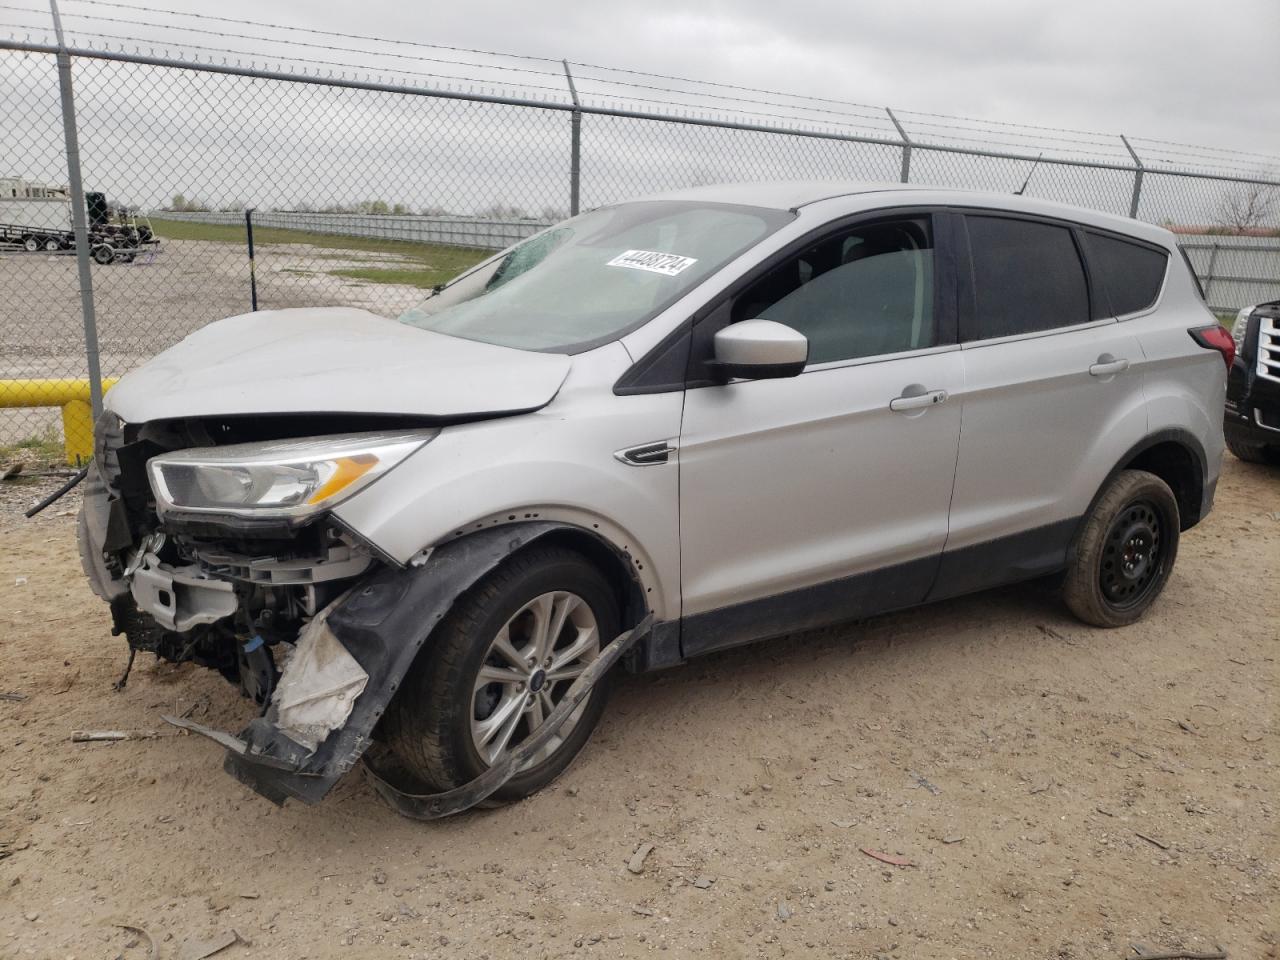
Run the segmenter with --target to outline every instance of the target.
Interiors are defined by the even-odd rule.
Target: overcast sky
[[[499,51],[546,56],[937,113],[1119,133],[1280,155],[1280,0],[1055,0],[961,0],[933,2],[902,0],[704,0],[694,3],[470,0],[466,3],[405,4],[400,0],[311,0],[305,5],[284,0],[221,0],[214,11],[204,0],[171,0],[172,8]]]
[[[1131,163],[1117,135],[1127,133],[1149,167],[1213,169],[1235,175],[1280,177],[1280,0],[1056,0],[956,0],[949,2],[858,0],[620,3],[567,0],[407,4],[400,0],[168,0],[60,0],[72,45],[115,46],[198,60],[387,78],[387,82],[437,89],[478,77],[484,90],[568,103],[559,58],[571,60],[585,101],[663,114],[695,112],[750,122],[898,139],[881,106],[893,106],[916,142],[991,149],[1029,159],[982,160],[934,151],[915,151],[912,181],[1010,192],[1031,175],[1030,194],[1127,214],[1134,180],[1129,173],[1046,164],[1033,170],[1035,156]],[[76,65],[83,166],[94,185],[124,203],[155,209],[178,193],[212,207],[289,209],[379,202],[468,214],[506,208],[552,219],[567,210],[570,124],[566,113],[296,84],[250,83],[220,75],[87,60]],[[898,179],[899,148],[590,116],[582,124],[582,203],[587,207],[690,184],[734,180],[827,178]],[[65,179],[55,77],[51,63],[13,53],[0,71],[0,102],[19,106],[0,127],[0,160],[10,173],[59,183]],[[1226,187],[1208,181],[1149,176],[1138,215],[1159,222],[1209,224]],[[777,92],[776,96],[588,68],[587,64]],[[48,32],[42,0],[27,0],[31,11],[7,15]],[[799,95],[873,106],[797,100]],[[331,33],[282,31],[271,24]],[[467,49],[542,59],[495,57]]]

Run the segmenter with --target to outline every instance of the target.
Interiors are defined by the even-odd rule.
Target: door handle
[[[1115,358],[1109,354],[1102,354],[1097,361],[1088,368],[1089,375],[1096,377],[1106,377],[1121,373],[1127,370],[1129,366],[1129,360],[1122,358]]]
[[[903,412],[922,409],[943,403],[949,398],[945,390],[936,390],[910,395],[903,395],[891,400],[889,405],[891,410],[897,412]]]

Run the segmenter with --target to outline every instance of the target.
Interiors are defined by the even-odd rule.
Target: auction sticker
[[[658,273],[667,276],[675,276],[697,262],[697,259],[668,253],[640,250],[628,250],[609,261],[607,265],[641,270]]]

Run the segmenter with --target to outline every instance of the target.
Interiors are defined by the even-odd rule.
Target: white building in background
[[[15,177],[0,177],[0,199],[69,199],[69,187],[46,184]]]

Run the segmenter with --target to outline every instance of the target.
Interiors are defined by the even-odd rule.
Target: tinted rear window
[[[1045,330],[1089,322],[1088,282],[1071,233],[1066,227],[1034,221],[972,215],[967,218],[975,292],[975,329],[970,339],[988,339]]]
[[[1164,281],[1168,258],[1167,254],[1151,247],[1109,236],[1089,232],[1087,236],[1087,253],[1091,272],[1109,302],[1112,315],[1119,316],[1143,310],[1149,307],[1156,301]]]

